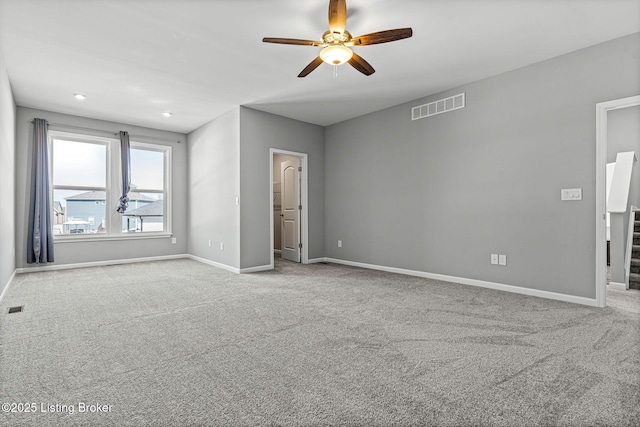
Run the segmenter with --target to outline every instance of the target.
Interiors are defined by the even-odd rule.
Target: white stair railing
[[[625,254],[625,283],[626,289],[629,289],[629,285],[631,266],[631,262],[633,246],[633,236],[635,225],[636,212],[640,209],[636,207],[632,206],[630,211],[629,220],[627,242]]]

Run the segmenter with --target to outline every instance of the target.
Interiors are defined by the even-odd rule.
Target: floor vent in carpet
[[[8,314],[19,313],[23,311],[24,306],[13,306],[15,307],[10,307],[8,310]]]

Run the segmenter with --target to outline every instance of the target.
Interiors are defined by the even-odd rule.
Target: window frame
[[[170,180],[171,174],[171,146],[147,143],[133,140],[135,141],[130,141],[130,149],[151,151],[163,153],[163,166],[164,170],[163,183],[163,190],[136,188],[134,192],[141,193],[163,194],[163,232],[158,232],[122,233],[122,222],[121,220],[124,215],[120,215],[120,222],[116,225],[116,221],[111,224],[114,228],[118,228],[117,233],[115,229],[113,235],[120,234],[127,236],[146,236],[161,235],[163,236],[172,235],[171,206],[171,184]],[[118,178],[118,188],[122,187],[121,175]],[[118,165],[122,162],[118,160]],[[118,193],[118,198],[121,196]]]
[[[106,229],[105,233],[54,234],[54,243],[97,241],[106,240],[119,240],[161,238],[172,237],[172,231],[172,146],[155,143],[141,142],[137,140],[130,141],[130,148],[164,153],[164,165],[163,190],[134,189],[138,192],[163,194],[163,231],[127,233],[122,231],[122,214],[116,212],[116,205],[121,195],[122,183],[120,148],[120,140],[116,138],[104,137],[64,131],[50,130],[48,143],[49,147],[50,181],[50,200],[54,203],[54,190],[74,190],[105,191],[105,213]],[[98,144],[106,146],[106,188],[76,185],[54,185],[53,180],[53,146],[56,139],[83,143]]]

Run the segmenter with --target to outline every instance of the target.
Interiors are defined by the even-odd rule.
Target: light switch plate
[[[507,265],[507,259],[506,255],[499,255],[499,265]]]
[[[562,189],[561,192],[561,200],[564,201],[575,201],[582,200],[582,188],[575,188],[571,189]]]

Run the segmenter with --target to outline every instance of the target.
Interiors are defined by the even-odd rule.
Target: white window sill
[[[149,239],[158,239],[171,238],[173,233],[131,233],[133,234],[111,235],[92,235],[76,236],[58,235],[54,236],[54,244],[63,243],[80,243],[85,242],[108,241],[142,240]]]

